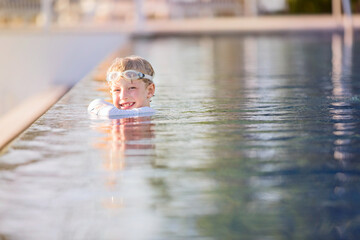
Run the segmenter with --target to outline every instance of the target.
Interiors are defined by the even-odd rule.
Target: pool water
[[[135,39],[132,48],[134,54],[143,56],[151,62],[155,70],[156,94],[151,104],[157,111],[156,116],[113,120],[97,119],[89,116],[85,110],[93,98],[108,97],[103,84],[89,76],[81,81],[60,101],[28,129],[0,158],[0,236],[5,239],[232,239],[360,239],[360,109],[360,42],[357,34],[351,43],[341,35],[321,34],[293,35],[171,37]]]

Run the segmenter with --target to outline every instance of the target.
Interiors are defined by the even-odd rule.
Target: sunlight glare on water
[[[358,159],[360,155],[359,121],[360,105],[359,41],[356,37],[352,45],[345,44],[342,35],[272,35],[252,36],[174,37],[135,39],[132,52],[149,60],[155,69],[156,93],[151,106],[158,111],[155,116],[123,119],[92,119],[86,112],[87,105],[96,97],[108,98],[107,92],[100,90],[104,84],[89,77],[81,81],[58,103],[27,130],[0,158],[1,175],[0,188],[0,236],[6,239],[233,239],[358,239],[360,230],[359,214],[360,184]]]

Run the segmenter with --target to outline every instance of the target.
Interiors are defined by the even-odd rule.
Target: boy
[[[107,71],[107,79],[112,99],[113,105],[101,99],[97,99],[91,102],[88,108],[88,112],[101,116],[112,117],[130,116],[139,115],[148,115],[155,112],[150,106],[151,98],[155,92],[155,86],[153,82],[154,71],[150,63],[141,57],[135,56],[131,56],[123,58],[116,58]]]

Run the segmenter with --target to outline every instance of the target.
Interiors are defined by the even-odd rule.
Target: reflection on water
[[[98,149],[103,150],[104,154],[103,159],[103,168],[109,173],[105,184],[110,190],[114,191],[115,196],[117,193],[117,186],[119,184],[118,173],[120,172],[126,167],[133,165],[139,165],[150,156],[154,155],[154,150],[155,146],[151,141],[154,136],[153,125],[150,117],[133,117],[135,118],[114,119],[110,121],[97,123],[93,123],[92,128],[106,135],[99,138],[97,142],[93,145]],[[124,203],[124,199],[121,197],[112,196],[108,199],[104,200],[104,206],[107,207],[114,208],[123,207]],[[132,163],[132,157],[140,157]],[[129,161],[128,166],[125,160]]]
[[[257,36],[232,36],[138,39],[134,42],[133,53],[149,59],[156,71],[156,96],[151,104],[158,112],[152,117],[104,120],[90,119],[86,112],[87,104],[94,98],[107,96],[99,82],[89,78],[81,82],[64,98],[30,128],[0,159],[0,234],[5,239],[78,239],[329,239],[360,239],[360,166],[357,160],[360,155],[360,93],[359,70],[360,42],[355,34],[353,42],[341,35],[321,35]]]
[[[332,103],[330,111],[334,124],[334,129],[333,134],[337,137],[334,143],[334,158],[339,161],[340,164],[345,167],[347,159],[351,159],[354,155],[349,151],[351,148],[351,136],[356,134],[356,125],[353,121],[354,118],[352,104],[342,100],[352,96],[352,83],[351,78],[352,56],[352,42],[346,41],[344,45],[340,36],[334,35],[332,38],[332,51],[333,55],[332,59],[333,71],[332,77],[333,89],[333,100],[339,100]],[[347,148],[349,144],[350,148]]]
[[[108,150],[108,153],[105,158],[104,168],[111,171],[123,170],[125,157],[130,155],[133,156],[144,154],[142,150],[153,149],[154,145],[145,141],[152,138],[154,134],[152,128],[150,117],[133,117],[135,118],[113,119],[110,123],[102,123],[94,125],[93,127],[100,132],[108,134],[104,137],[100,138],[101,140],[94,146],[100,149]],[[140,150],[138,151],[134,151],[129,153],[130,150]]]

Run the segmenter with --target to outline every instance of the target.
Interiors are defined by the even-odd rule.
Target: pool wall
[[[75,84],[87,74],[107,56],[126,43],[128,36],[120,33],[106,33],[87,31],[74,32],[72,31],[55,31],[51,32],[35,31],[1,31],[0,45],[2,46],[2,54],[0,58],[0,65],[4,66],[0,72],[0,99],[1,103],[0,112],[0,124],[1,128],[0,141],[0,150],[4,148],[9,143],[19,134],[28,127],[49,108]]]

